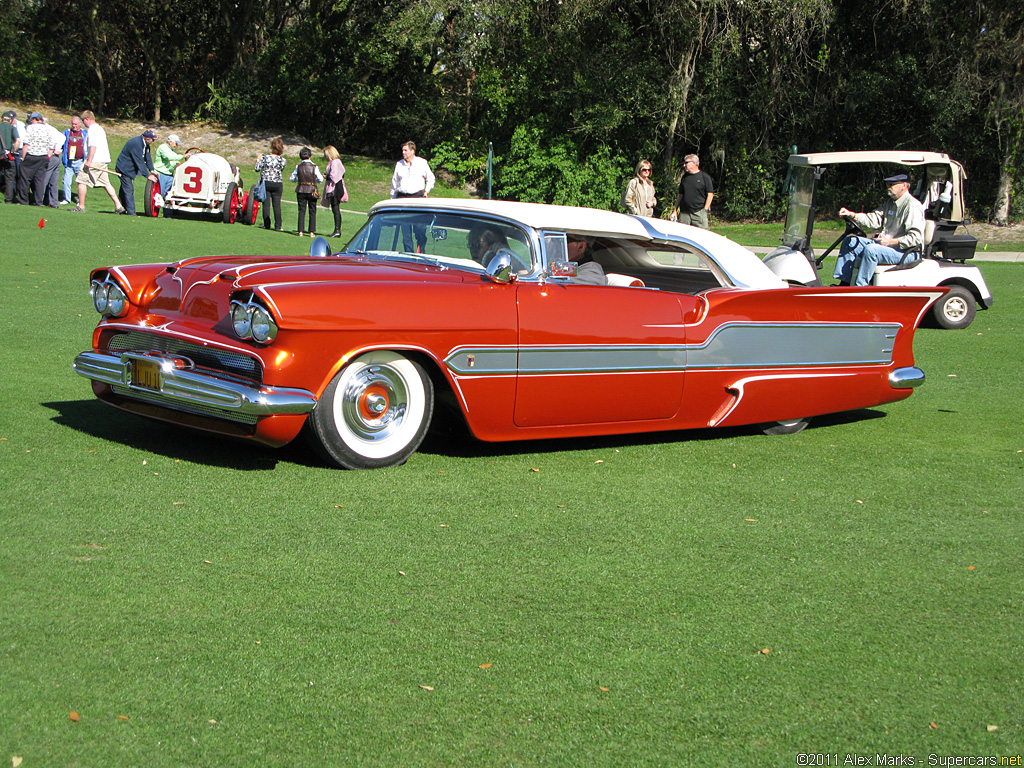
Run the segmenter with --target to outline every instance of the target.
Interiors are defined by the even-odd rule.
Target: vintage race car
[[[147,179],[144,201],[145,216],[157,217],[163,208],[176,212],[211,215],[226,223],[234,223],[237,219],[247,224],[255,223],[259,205],[244,189],[238,167],[230,163],[220,155],[204,152],[195,147],[188,149],[188,158],[176,167],[171,188],[166,196],[161,196],[159,184]]]
[[[683,225],[596,210],[521,203],[428,198],[385,201],[374,206],[365,225],[341,253],[330,253],[327,241],[317,237],[308,256],[274,257],[213,256],[168,263],[99,268],[91,274],[92,299],[101,317],[90,349],[76,356],[74,370],[91,380],[94,393],[103,401],[140,415],[279,447],[305,432],[326,460],[344,468],[375,468],[403,463],[422,442],[437,404],[451,406],[478,439],[495,441],[758,424],[770,433],[798,432],[810,416],[873,406],[906,398],[925,376],[913,363],[912,341],[919,319],[947,288],[793,288],[772,273],[754,254],[720,235]],[[602,266],[609,284],[590,284],[596,271]]]

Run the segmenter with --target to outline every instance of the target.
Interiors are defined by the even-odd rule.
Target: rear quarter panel
[[[913,335],[922,314],[945,291],[941,289],[821,288],[795,288],[775,291],[715,291],[707,293],[708,312],[688,330],[687,375],[684,394],[685,415],[683,426],[715,426],[778,421],[868,407],[908,397],[912,390],[893,388],[888,375],[895,369],[914,365]]]

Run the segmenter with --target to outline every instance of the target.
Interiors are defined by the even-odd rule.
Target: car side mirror
[[[328,241],[322,236],[318,236],[313,241],[310,247],[310,256],[316,258],[323,258],[329,256],[331,253],[330,247]]]
[[[514,278],[511,256],[507,252],[499,251],[488,263],[485,268],[485,272],[488,278],[494,282],[500,284],[509,284]]]

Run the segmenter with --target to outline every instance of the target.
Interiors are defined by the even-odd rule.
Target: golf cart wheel
[[[256,222],[260,204],[254,197],[253,192],[251,191],[245,195],[242,210],[242,223],[246,225],[254,225]]]
[[[967,289],[961,286],[953,286],[950,291],[934,305],[933,316],[940,327],[946,329],[962,329],[968,327],[973,320],[976,313],[976,304],[973,294]]]
[[[793,419],[791,420],[779,421],[763,427],[764,434],[769,435],[789,435],[798,433],[807,427],[808,423],[807,419]]]
[[[156,217],[159,215],[160,207],[157,203],[157,197],[160,191],[160,184],[147,179],[144,200],[144,212],[146,217]]]
[[[372,469],[403,464],[420,445],[429,427],[433,410],[433,387],[430,377],[420,365],[398,353],[389,351],[376,351],[362,355],[345,366],[328,385],[309,417],[308,424],[314,449],[330,462],[348,469]]]
[[[222,205],[224,223],[234,223],[237,217],[239,208],[239,191],[236,183],[231,182],[226,192]]]

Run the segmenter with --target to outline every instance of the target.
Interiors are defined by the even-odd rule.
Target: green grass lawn
[[[96,318],[86,290],[91,267],[213,253],[299,253],[310,243],[285,233],[213,222],[116,217],[93,190],[88,214],[0,205],[2,314],[0,460],[0,764],[32,766],[678,766],[794,766],[799,753],[910,755],[925,766],[929,755],[1016,756],[1023,751],[1024,438],[1022,428],[1024,269],[1014,264],[980,263],[997,302],[964,332],[920,330],[915,351],[929,381],[904,402],[818,419],[799,435],[771,438],[743,429],[494,445],[439,433],[402,467],[365,473],[328,469],[302,444],[274,450],[207,437],[122,414],[96,401],[70,361],[89,345]],[[370,173],[350,179],[354,209],[366,211],[381,183]],[[363,218],[346,213],[344,233],[351,236]]]

